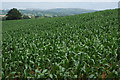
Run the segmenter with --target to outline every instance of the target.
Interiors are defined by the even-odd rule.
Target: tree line
[[[7,16],[2,17],[3,22],[5,20],[14,20],[25,19],[38,18],[46,18],[59,17],[64,17],[62,16],[54,16],[56,15],[52,16],[33,16],[23,15],[20,11],[15,8],[14,8],[10,10],[9,10],[6,15]]]
[[[26,15],[23,15],[19,12],[20,11],[15,8],[14,8],[10,10],[9,10],[5,17],[2,18],[2,20],[13,20],[26,19],[30,19],[30,17]]]

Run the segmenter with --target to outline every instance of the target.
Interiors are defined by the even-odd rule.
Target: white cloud
[[[119,0],[2,0],[2,2],[119,2]]]

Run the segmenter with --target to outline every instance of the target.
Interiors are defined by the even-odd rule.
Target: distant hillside
[[[84,13],[95,12],[95,10],[91,10],[76,8],[58,8],[54,9],[43,10],[37,9],[20,9],[19,11],[23,14],[28,15],[41,16],[64,16],[71,15],[80,14]],[[2,13],[0,15],[4,15],[10,10],[2,10]]]
[[[69,15],[78,14],[85,13],[94,12],[96,10],[90,10],[77,8],[57,8],[55,9],[50,9],[45,11],[50,12],[52,12],[60,14]]]
[[[55,8],[57,9],[52,9],[46,10],[43,12],[52,13],[53,13],[57,15],[58,16],[62,16],[71,15],[80,14],[84,13],[95,12],[95,10],[90,10],[77,8]]]

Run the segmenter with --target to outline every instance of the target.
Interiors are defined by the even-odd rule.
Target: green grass
[[[120,78],[120,67],[118,62],[119,60],[117,56],[118,56],[117,49],[118,51],[118,34],[119,36],[118,27],[118,10],[116,9],[114,10],[109,10],[83,14],[71,16],[61,17],[51,18],[37,19],[23,20],[3,21],[3,42],[2,46],[3,48],[2,53],[3,57],[2,60],[2,64],[3,78],[16,78],[14,77],[25,78],[33,77],[40,78]]]

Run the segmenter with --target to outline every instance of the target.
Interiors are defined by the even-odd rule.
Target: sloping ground
[[[118,62],[119,60],[117,50],[118,52],[118,38],[119,34],[118,29],[118,10],[116,9],[114,10],[109,10],[91,13],[82,14],[80,15],[61,17],[51,18],[39,19],[23,20],[3,21],[3,51],[2,49],[3,57],[3,65],[2,63],[3,69],[2,67],[3,73],[3,78],[19,77],[22,78],[34,77],[39,78],[69,78],[67,79],[74,78],[120,78],[120,67]]]

